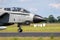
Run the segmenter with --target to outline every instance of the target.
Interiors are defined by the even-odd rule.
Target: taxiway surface
[[[24,32],[20,33],[16,32],[7,32],[9,33],[6,32],[4,33],[0,33],[0,37],[50,37],[48,36],[60,37],[60,32]]]

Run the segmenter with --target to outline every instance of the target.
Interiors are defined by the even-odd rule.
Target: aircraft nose
[[[35,23],[37,23],[41,22],[46,21],[44,18],[38,15],[35,15],[33,19],[34,24]]]

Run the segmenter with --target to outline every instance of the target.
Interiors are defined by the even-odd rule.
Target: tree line
[[[56,19],[53,15],[49,15],[48,18],[46,16],[45,19],[46,21],[44,22],[49,23],[60,23],[60,17],[59,15]]]

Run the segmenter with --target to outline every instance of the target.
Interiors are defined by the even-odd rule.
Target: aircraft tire
[[[24,31],[22,29],[18,29],[19,33],[20,32]]]

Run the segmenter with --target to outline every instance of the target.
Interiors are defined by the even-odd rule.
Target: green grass
[[[60,40],[60,37],[55,37],[52,39],[49,37],[0,37],[0,40]]]
[[[60,23],[53,23],[49,24],[45,24],[47,25],[44,27],[34,27],[33,25],[27,26],[26,25],[22,26],[23,32],[60,32]],[[0,30],[0,32],[18,32],[18,28],[16,24],[14,25],[8,26],[7,29],[3,30]]]
[[[26,25],[22,26],[23,32],[60,32],[60,23],[54,23],[50,24],[46,24],[46,26],[44,27],[33,27],[33,25],[27,26]],[[60,37],[55,37],[51,35],[51,37],[0,37],[0,40],[60,40]],[[17,28],[18,30],[18,28],[16,24],[9,26],[6,27],[8,28],[4,30],[0,30],[0,32],[18,32]]]

